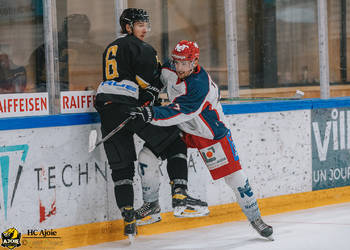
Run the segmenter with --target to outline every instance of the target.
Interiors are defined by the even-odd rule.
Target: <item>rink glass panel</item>
[[[0,89],[0,94],[46,91],[45,79],[41,78],[42,65],[45,64],[45,54],[42,55],[44,61],[39,61],[39,55],[35,52],[37,48],[43,45],[44,38],[43,13],[43,7],[41,1],[33,1],[20,0],[16,1],[0,1]]]
[[[104,0],[102,5],[101,1],[85,0],[81,0],[61,1],[56,1],[57,5],[58,47],[60,66],[59,72],[61,85],[61,91],[76,91],[95,90],[102,79],[102,55],[105,47],[116,38],[116,28],[115,17],[114,0]]]
[[[240,95],[245,97],[260,96],[292,96],[297,88],[303,90],[306,98],[320,97],[319,76],[317,9],[317,0],[274,0],[270,1],[236,0],[236,9],[238,68]],[[53,84],[60,85],[60,91],[90,91],[96,89],[102,77],[102,53],[107,44],[115,39],[119,25],[115,12],[117,0],[94,1],[90,0],[56,0],[56,16],[58,44],[59,80]],[[225,23],[225,8],[224,1],[214,0],[169,1],[153,0],[127,0],[127,7],[145,8],[149,13],[152,29],[146,40],[155,47],[162,62],[166,61],[174,45],[182,38],[197,41],[201,50],[200,62],[220,87],[223,96],[227,95],[228,82],[227,75]],[[18,93],[47,92],[43,16],[44,12],[43,1],[38,0],[28,1],[1,1],[0,10],[0,59],[2,67],[0,71],[0,93]],[[349,48],[348,41],[349,27],[347,23],[350,3],[344,0],[338,1],[328,1],[328,10],[329,71],[331,86],[331,97],[342,96],[349,96]]]

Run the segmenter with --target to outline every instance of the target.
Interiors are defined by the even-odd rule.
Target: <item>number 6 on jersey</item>
[[[115,45],[109,48],[106,54],[105,61],[106,65],[105,66],[105,76],[107,80],[111,80],[119,77],[119,74],[117,70],[117,62],[115,59],[117,53],[118,47],[119,46]]]

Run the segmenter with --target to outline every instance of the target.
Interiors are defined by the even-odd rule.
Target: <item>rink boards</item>
[[[99,129],[98,117],[96,113],[64,114],[63,115],[5,118],[0,119],[1,136],[0,159],[1,168],[0,189],[0,233],[14,226],[22,235],[22,249],[49,246],[59,249],[94,244],[102,242],[123,239],[121,215],[115,204],[115,200],[110,172],[102,146],[92,153],[88,154],[88,134],[93,129]],[[317,99],[266,103],[250,103],[235,105],[224,105],[224,109],[240,159],[257,197],[263,215],[350,201],[350,169],[349,165],[350,133],[350,98],[337,98],[325,101]],[[171,214],[171,202],[169,180],[167,176],[165,162],[160,166],[161,174],[160,202],[163,214],[163,222],[139,228],[140,234],[152,234],[244,219],[230,189],[220,180],[213,182],[198,152],[191,149],[188,156],[189,172],[189,193],[209,202],[211,213],[209,217],[193,219],[175,219]],[[135,178],[135,207],[142,205],[140,182],[137,172]],[[138,151],[141,147],[143,142],[135,136]]]

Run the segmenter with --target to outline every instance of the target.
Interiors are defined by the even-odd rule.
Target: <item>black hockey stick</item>
[[[304,92],[297,90],[294,96],[288,97],[252,97],[248,98],[242,97],[224,98],[221,98],[220,101],[263,101],[282,100],[299,100],[303,98],[304,94]]]
[[[89,153],[93,151],[96,147],[100,145],[111,137],[116,133],[122,129],[132,118],[132,116],[130,116],[126,119],[119,125],[103,138],[101,140],[97,141],[97,132],[96,130],[92,130],[90,133],[89,138],[89,147],[88,151]]]

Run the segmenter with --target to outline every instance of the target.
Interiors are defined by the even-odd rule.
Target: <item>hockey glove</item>
[[[153,111],[151,107],[133,107],[129,108],[128,113],[133,119],[140,118],[146,123],[148,123],[152,121],[153,115]]]
[[[146,106],[151,106],[153,105],[155,101],[157,101],[160,90],[158,88],[150,86],[147,87],[147,88],[140,90],[139,99],[139,105],[143,107]]]

